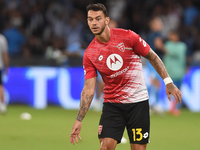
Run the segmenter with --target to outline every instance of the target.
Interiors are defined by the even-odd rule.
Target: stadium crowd
[[[89,29],[86,21],[86,6],[91,3],[101,2],[107,6],[112,22],[116,23],[118,27],[122,27],[126,29],[130,29],[141,35],[148,43],[148,37],[152,34],[151,22],[156,18],[161,20],[162,24],[159,33],[163,43],[167,41],[171,31],[176,31],[180,37],[180,41],[184,42],[187,47],[187,65],[200,65],[200,0],[102,0],[100,1],[94,0],[18,0],[0,0],[0,31],[5,36],[8,41],[8,51],[9,53],[11,66],[19,65],[23,66],[30,65],[68,66],[82,65],[82,54],[94,36]]]

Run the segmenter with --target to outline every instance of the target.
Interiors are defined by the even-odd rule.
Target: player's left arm
[[[170,95],[171,93],[174,97],[177,103],[181,103],[181,93],[179,89],[174,85],[165,67],[162,61],[156,53],[150,48],[150,49],[146,56],[143,56],[147,59],[148,59],[151,64],[155,69],[161,77],[165,82],[166,86],[166,93],[168,97],[168,98],[171,102],[171,98]]]

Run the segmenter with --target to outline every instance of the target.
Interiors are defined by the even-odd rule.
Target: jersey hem
[[[104,103],[119,103],[123,104],[136,103],[144,101],[149,100],[149,97],[144,99],[131,101],[121,100],[104,100],[103,104]]]

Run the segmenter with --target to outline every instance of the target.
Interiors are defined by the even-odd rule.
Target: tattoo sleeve
[[[80,107],[76,118],[78,121],[82,121],[86,114],[89,108],[92,101],[94,94],[92,93],[91,95],[90,92],[89,92],[84,89],[83,90],[81,94],[81,96]]]
[[[151,49],[150,50],[148,53],[148,54],[144,57],[148,59],[151,64],[157,72],[162,78],[163,79],[167,77],[169,77],[169,75],[162,61],[156,53]]]

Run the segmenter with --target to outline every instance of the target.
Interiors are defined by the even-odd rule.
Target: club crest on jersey
[[[125,51],[125,47],[123,41],[121,44],[120,42],[117,46],[118,49],[123,52]]]
[[[103,126],[101,125],[99,125],[99,127],[98,131],[99,135],[101,134]]]
[[[112,54],[108,56],[106,63],[108,68],[113,71],[117,71],[117,70],[121,69],[121,68],[123,65],[123,60],[121,56],[117,54]]]

